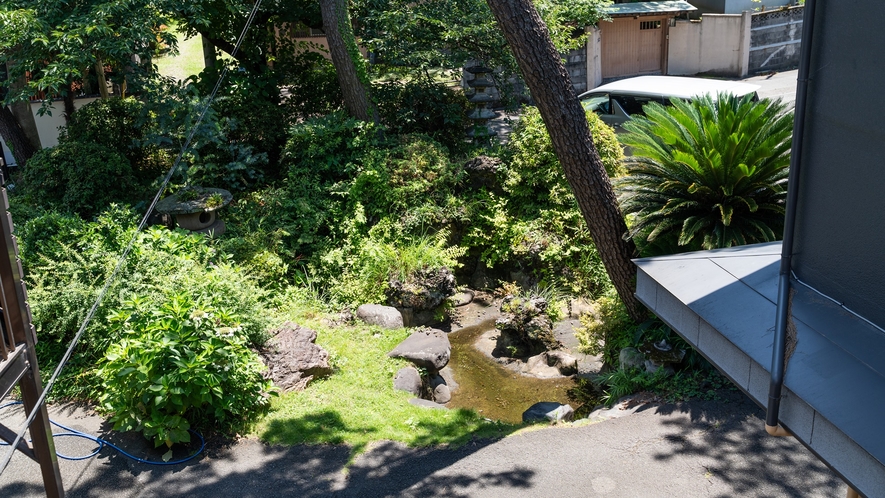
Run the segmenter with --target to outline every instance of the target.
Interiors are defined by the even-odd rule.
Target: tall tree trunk
[[[64,115],[66,123],[70,122],[71,117],[76,110],[74,100],[75,97],[73,83],[68,85],[68,90],[64,96],[64,103],[65,111]]]
[[[104,66],[102,61],[98,56],[95,63],[95,67],[97,79],[97,83],[99,88],[99,92],[102,99],[108,99],[110,96],[107,85],[107,81],[105,75]]]
[[[215,67],[216,61],[215,45],[212,42],[207,36],[201,34],[201,40],[202,50],[204,62],[204,67],[208,69],[212,69]]]
[[[636,268],[630,259],[635,253],[635,246],[621,237],[628,232],[609,179],[593,143],[584,111],[578,100],[560,56],[554,46],[547,30],[531,0],[486,0],[514,54],[523,77],[531,92],[550,136],[557,156],[562,166],[607,272],[632,318],[641,322],[647,315],[647,309],[634,297]]]
[[[18,124],[18,128],[24,135],[30,144],[32,152],[28,156],[28,157],[42,148],[38,130],[31,105],[30,101],[26,100],[21,100],[15,102],[10,105],[11,112]],[[21,75],[13,81],[11,86],[12,90],[18,90],[23,89],[27,82],[25,76]],[[7,145],[11,145],[7,140]],[[16,159],[18,163],[18,157]],[[23,165],[23,163],[18,164]]]
[[[36,153],[36,150],[32,145],[10,109],[6,106],[0,105],[0,135],[10,149],[15,159],[18,166],[24,167],[28,159]]]
[[[375,111],[369,100],[366,86],[368,82],[364,67],[356,58],[361,57],[356,42],[347,8],[347,0],[320,0],[323,29],[326,35],[333,64],[335,67],[343,94],[346,109],[351,116],[364,121],[369,121],[374,118]]]

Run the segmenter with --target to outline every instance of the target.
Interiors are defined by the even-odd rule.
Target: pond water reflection
[[[469,408],[475,410],[486,418],[514,423],[522,423],[522,413],[532,405],[540,401],[553,401],[568,404],[567,390],[575,386],[575,381],[569,378],[541,379],[522,375],[499,364],[474,347],[474,343],[484,332],[494,329],[494,319],[490,319],[473,326],[464,328],[449,334],[452,350],[449,366],[459,387],[453,394],[452,399],[446,406],[450,408]]]

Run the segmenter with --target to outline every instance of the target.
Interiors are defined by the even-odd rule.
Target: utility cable
[[[195,458],[202,453],[206,445],[205,440],[202,435],[195,431],[188,429],[188,432],[197,437],[200,442],[200,448],[187,457],[167,462],[163,461],[149,460],[137,457],[127,452],[118,446],[108,441],[101,438],[66,426],[50,419],[50,423],[68,432],[53,433],[52,437],[77,437],[89,440],[98,444],[98,447],[89,454],[76,456],[65,455],[56,451],[56,455],[60,458],[73,461],[83,460],[94,457],[106,446],[112,448],[125,457],[142,464],[161,466],[175,465],[185,463]],[[0,410],[15,405],[23,403],[17,401],[5,404],[0,406]],[[10,443],[0,442],[0,446],[6,446]]]
[[[18,433],[0,467],[0,476],[5,471],[15,452],[18,444],[22,439],[39,411],[52,387],[71,356],[73,351],[104,298],[110,286],[117,278],[139,234],[146,224],[175,172],[179,166],[199,127],[228,72],[225,66],[212,92],[208,98],[172,166],[164,178],[154,198],[125,249],[121,255],[114,270],[106,282],[86,316],[83,323],[69,345],[62,359],[44,388],[33,409],[26,419],[25,423]],[[252,10],[232,52],[230,57],[235,57],[263,0],[256,0]]]

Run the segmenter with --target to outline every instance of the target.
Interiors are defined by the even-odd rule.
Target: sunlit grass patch
[[[408,329],[389,330],[361,325],[352,326],[326,327],[318,323],[304,324],[318,331],[317,343],[330,352],[335,370],[330,377],[313,382],[305,391],[285,394],[274,400],[270,413],[257,425],[256,432],[265,442],[279,444],[348,444],[356,455],[372,441],[387,440],[399,441],[411,446],[422,446],[447,444],[460,445],[476,437],[500,437],[516,430],[519,426],[488,421],[471,410],[441,410],[418,407],[407,403],[411,395],[393,389],[392,380],[397,370],[408,364],[404,360],[387,358],[387,353],[410,334]]]

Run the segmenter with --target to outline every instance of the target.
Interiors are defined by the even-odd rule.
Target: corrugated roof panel
[[[619,4],[610,5],[604,9],[605,13],[612,17],[644,15],[655,15],[676,14],[698,10],[686,1],[673,1],[643,2]]]

